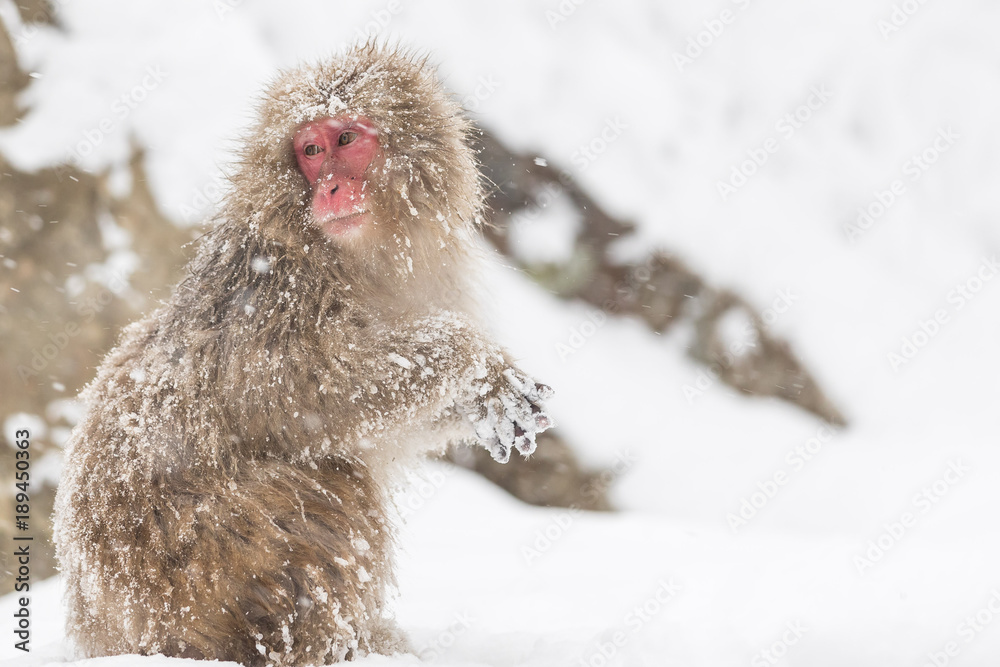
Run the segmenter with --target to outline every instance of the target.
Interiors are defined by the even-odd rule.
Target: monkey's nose
[[[334,185],[332,189],[330,190],[330,194],[331,196],[335,194],[338,190],[339,189],[339,185]]]

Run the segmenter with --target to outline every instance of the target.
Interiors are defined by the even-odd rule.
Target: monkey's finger
[[[504,446],[508,449],[513,446],[515,421],[510,407],[502,397],[501,400],[491,402],[490,407],[491,416],[490,421],[494,426],[496,435]]]
[[[552,397],[555,393],[551,386],[541,383],[534,383],[533,389],[530,393],[529,398],[534,401],[546,400]]]
[[[520,408],[511,416],[514,426],[514,435],[513,446],[526,458],[535,451],[536,447],[535,438],[537,430],[534,416],[531,411],[531,404],[522,398],[523,406],[517,406]]]
[[[503,373],[509,384],[520,393],[525,395],[529,392],[533,390],[534,385],[534,381],[522,372],[517,369],[509,366]]]
[[[500,399],[504,406],[508,417],[511,421],[530,427],[526,430],[532,430],[530,426],[532,422],[532,403],[523,395],[517,393],[512,395],[501,395]]]
[[[496,423],[498,418],[496,406],[497,402],[494,397],[485,401],[482,401],[469,408],[469,419],[473,423],[476,434],[482,442],[490,441],[496,434]]]
[[[487,443],[486,447],[490,452],[493,459],[499,463],[505,464],[509,461],[510,453],[510,449],[502,444],[497,438],[493,438],[491,442]]]
[[[535,403],[531,404],[534,424],[536,433],[539,433],[555,426],[556,424],[554,419],[538,405]]]
[[[535,451],[536,447],[535,432],[530,430],[526,431],[519,425],[515,425],[515,446],[520,453],[526,458],[530,456]]]
[[[515,447],[526,457],[535,451],[536,445],[536,434],[549,427],[551,420],[541,409],[538,405],[521,397],[515,416]]]
[[[469,418],[473,423],[474,429],[479,439],[485,442],[495,437],[493,428],[491,425],[487,416],[473,413],[469,413]]]

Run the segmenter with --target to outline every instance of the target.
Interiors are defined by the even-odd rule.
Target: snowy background
[[[569,0],[331,2],[207,0],[55,2],[62,29],[21,24],[11,0],[1,0],[0,13],[15,41],[22,68],[35,74],[22,102],[33,110],[20,125],[0,131],[0,151],[22,170],[76,160],[89,170],[112,169],[126,191],[129,141],[147,146],[151,186],[163,210],[179,224],[200,222],[259,88],[277,69],[329,53],[368,34],[428,51],[472,115],[518,150],[538,152],[566,167],[610,212],[640,223],[642,247],[670,247],[714,283],[738,288],[796,350],[852,423],[837,434],[789,404],[746,398],[704,376],[683,353],[681,331],[659,338],[636,322],[608,319],[570,356],[558,352],[588,318],[588,308],[559,301],[500,264],[492,269],[497,333],[529,370],[558,389],[551,410],[587,462],[619,470],[612,498],[624,512],[598,515],[525,506],[470,473],[435,464],[414,491],[402,545],[398,617],[423,659],[444,665],[626,665],[987,666],[1000,661],[1000,345],[1000,128],[1000,4],[987,0],[939,2],[755,0],[688,2]],[[33,587],[33,653],[10,664],[38,665],[65,661],[57,580]],[[564,251],[558,231],[570,225],[555,207],[538,222],[552,257]],[[184,660],[111,658],[87,665],[181,664]],[[411,655],[363,659],[370,665],[420,664]],[[0,599],[0,617],[9,628],[14,599]],[[7,630],[0,658],[18,658]],[[504,317],[527,302],[534,319]]]

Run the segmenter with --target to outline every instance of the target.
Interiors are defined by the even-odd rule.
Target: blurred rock
[[[628,263],[615,260],[611,251],[617,242],[635,232],[633,224],[611,217],[575,183],[571,175],[532,155],[515,153],[489,132],[482,132],[480,157],[486,174],[495,185],[490,197],[492,217],[486,231],[493,244],[545,287],[564,298],[581,300],[611,315],[636,317],[660,334],[684,319],[692,323],[696,333],[689,345],[689,354],[725,383],[749,395],[779,397],[835,425],[844,425],[847,421],[795,355],[789,344],[769,334],[756,310],[732,291],[714,287],[670,253],[652,249],[642,260]],[[508,238],[509,223],[520,216],[534,217],[559,196],[567,200],[581,220],[570,259],[561,263],[539,264],[520,258]],[[747,322],[753,336],[740,344],[740,354],[733,354],[720,324],[732,314]]]
[[[20,109],[16,100],[18,94],[27,84],[30,78],[20,70],[14,47],[2,18],[0,18],[0,126],[13,124],[20,115]]]
[[[538,436],[536,452],[527,460],[513,455],[507,464],[499,464],[494,461],[488,451],[481,447],[453,447],[444,457],[455,464],[478,473],[526,503],[549,507],[569,507],[582,510],[607,511],[613,509],[606,494],[616,476],[610,471],[595,472],[584,469],[570,446],[554,431],[546,431]]]

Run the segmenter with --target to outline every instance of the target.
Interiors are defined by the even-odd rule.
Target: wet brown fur
[[[56,508],[56,544],[67,587],[68,634],[83,657],[136,652],[236,661],[249,665],[323,663],[405,646],[384,610],[393,582],[389,493],[397,466],[455,439],[475,437],[459,405],[484,416],[483,397],[496,395],[509,366],[501,349],[481,334],[467,304],[475,258],[472,230],[483,202],[479,176],[467,139],[470,127],[423,61],[395,51],[367,45],[337,59],[285,73],[271,85],[261,104],[258,125],[250,132],[221,214],[169,302],[127,330],[83,395],[89,410],[70,438]],[[335,244],[320,233],[309,215],[310,187],[296,167],[290,138],[302,123],[342,113],[367,115],[379,130],[380,151],[368,174],[370,210],[375,223],[364,244]]]

